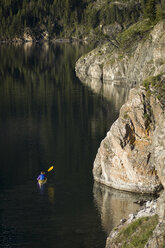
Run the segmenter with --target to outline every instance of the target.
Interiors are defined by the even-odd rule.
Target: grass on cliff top
[[[118,35],[118,40],[120,44],[120,47],[128,52],[132,52],[130,50],[131,46],[132,48],[137,45],[139,41],[146,37],[153,27],[153,25],[148,19],[144,19],[144,20],[138,22],[132,25],[127,29],[123,32]]]
[[[120,248],[144,248],[144,247],[148,240],[151,236],[153,232],[153,231],[158,223],[158,217],[159,216],[155,215],[151,217],[143,217],[136,220],[131,223],[128,227],[124,228],[121,230],[116,238],[115,243],[121,244]]]
[[[144,86],[147,93],[147,96],[150,96],[152,94],[158,98],[158,99],[165,108],[165,72],[162,73],[156,76],[151,76],[147,78],[143,81],[143,86]]]

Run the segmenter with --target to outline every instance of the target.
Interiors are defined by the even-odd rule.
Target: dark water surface
[[[75,62],[79,56],[91,48],[79,45],[59,44],[31,46],[27,44],[20,46],[1,45],[0,50],[0,247],[19,248],[84,248],[105,247],[106,231],[101,219],[95,190],[95,201],[93,194],[93,187],[92,166],[100,143],[111,125],[118,116],[119,107],[113,99],[108,101],[104,97],[93,92],[86,86],[82,85],[76,76],[74,70]],[[48,173],[48,182],[40,189],[36,182],[36,178],[41,170],[45,170],[54,164],[54,170]],[[112,97],[115,98],[115,90]]]

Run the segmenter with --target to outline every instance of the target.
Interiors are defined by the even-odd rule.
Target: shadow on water
[[[121,103],[117,103],[115,95],[121,96],[122,89],[115,91],[111,85],[108,90],[111,95],[108,101],[101,94],[97,94],[81,83],[75,75],[74,68],[76,60],[91,48],[76,44],[54,44],[32,45],[28,43],[23,46],[0,45],[0,56],[1,60],[0,67],[0,135],[0,245],[4,248],[31,248],[35,247],[62,248],[101,248],[105,246],[106,233],[102,228],[98,211],[93,202],[93,194],[92,190],[93,184],[92,170],[93,164],[99,145],[109,128],[117,117]],[[36,178],[41,170],[45,170],[54,164],[54,170],[49,173],[47,185],[40,189],[37,184]]]

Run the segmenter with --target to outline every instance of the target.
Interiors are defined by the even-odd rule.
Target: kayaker
[[[37,180],[45,180],[46,178],[45,172],[43,171],[42,170],[40,174],[37,178]]]

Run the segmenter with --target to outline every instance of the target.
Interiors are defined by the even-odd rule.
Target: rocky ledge
[[[134,247],[155,248],[163,248],[165,243],[165,192],[162,192],[157,200],[147,201],[143,206],[137,213],[131,214],[128,217],[128,219],[121,219],[120,224],[111,231],[107,239],[106,244],[106,248]]]
[[[158,201],[155,200],[151,201],[147,201],[143,207],[137,213],[131,214],[129,216],[127,220],[125,219],[121,219],[120,224],[110,232],[110,234],[106,242],[106,248],[110,248],[131,247],[143,247],[147,248],[149,244],[150,243],[146,241],[158,223],[158,217],[156,207],[157,209],[157,202]]]
[[[94,162],[93,173],[95,181],[117,189],[134,192],[145,193],[153,193],[158,192],[165,187],[165,21],[162,21],[154,26],[145,38],[131,43],[124,51],[121,45],[109,43],[97,48],[79,59],[76,64],[76,74],[84,83],[95,82],[94,78],[98,79],[100,84],[104,84],[107,81],[112,84],[129,85],[137,85],[137,87],[130,90],[128,101],[121,107],[119,117],[111,127],[104,140],[102,141]],[[121,225],[113,230],[107,240],[106,248],[126,247],[136,247],[155,248],[164,247],[165,241],[165,193],[163,192],[158,200],[147,204],[141,212],[135,215],[130,215],[128,220],[122,220]],[[132,246],[129,240],[139,232],[142,237],[143,230],[147,230],[152,227],[144,239],[142,246],[138,246],[139,239],[137,238]],[[134,28],[127,30],[129,37],[139,28],[138,23]],[[124,235],[128,236],[126,241],[123,244]]]
[[[165,73],[146,79],[140,87],[131,89],[128,100],[121,108],[119,117],[113,125],[104,140],[102,141],[95,160],[93,171],[94,179],[99,182],[115,188],[127,191],[145,193],[155,193],[165,187],[165,100]],[[165,192],[162,190],[160,197],[156,200],[148,201],[140,211],[129,215],[128,219],[121,219],[121,223],[111,231],[106,243],[106,248],[134,247],[155,248],[162,248],[165,243]]]
[[[95,87],[95,78],[100,82],[96,84],[98,89],[100,84],[105,85],[108,79],[109,84],[118,84],[131,85],[136,82],[137,88],[131,89],[128,100],[121,108],[119,117],[112,126],[105,139],[102,141],[94,163],[93,174],[95,180],[108,186],[122,190],[137,192],[153,193],[159,191],[165,181],[163,169],[165,145],[163,141],[165,134],[164,96],[162,96],[162,91],[164,94],[164,86],[165,82],[164,75],[160,78],[160,84],[152,85],[152,81],[157,80],[156,75],[161,75],[165,70],[165,21],[161,21],[152,28],[146,19],[141,23],[137,23],[120,35],[120,39],[114,41],[97,48],[79,59],[76,64],[76,73],[79,78],[93,88]],[[155,76],[155,78],[145,82],[143,86],[138,87],[144,79],[150,75]],[[136,33],[136,41],[132,40],[129,48],[128,43],[131,35]],[[144,37],[138,41],[137,34],[143,32]],[[123,36],[128,46],[123,51]],[[144,33],[149,27],[150,32],[145,37]]]
[[[22,34],[19,35],[12,38],[0,41],[0,43],[11,43],[20,44],[24,43],[41,42],[45,42],[49,41],[49,35],[47,30],[36,31],[38,32],[36,33],[34,33],[31,29],[27,27]]]
[[[89,78],[95,78],[99,79],[103,81],[109,81],[114,84],[121,85],[133,85],[136,83],[140,82],[150,75],[156,75],[164,71],[165,71],[165,21],[162,21],[153,27],[149,26],[146,19],[143,23],[137,23],[132,26],[122,34],[120,36],[117,40],[107,43],[102,46],[98,47],[84,56],[79,59],[76,64],[76,73],[79,78],[84,82]],[[142,39],[138,37],[131,40],[130,45],[129,42],[130,37],[133,37],[140,33],[145,33],[146,28],[150,28],[150,33]],[[125,43],[127,43],[127,47],[125,47]]]
[[[135,192],[153,193],[158,191],[161,189],[162,185],[165,186],[165,171],[163,170],[165,158],[165,118],[163,96],[155,93],[156,89],[158,92],[158,85],[150,86],[150,90],[144,86],[142,86],[136,89],[132,89],[130,92],[128,101],[121,107],[119,117],[112,126],[104,140],[102,141],[95,160],[93,171],[94,179],[99,182],[117,189]],[[158,76],[160,81],[159,83],[162,87],[165,83],[165,76],[163,75]],[[149,81],[156,80],[154,77],[149,79]],[[164,92],[162,88],[159,91]]]

